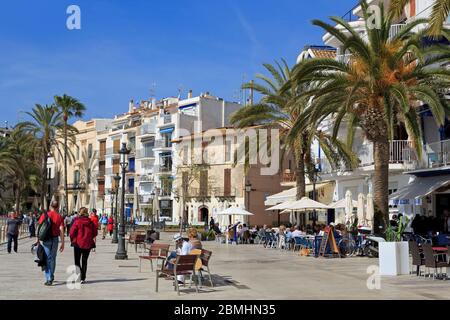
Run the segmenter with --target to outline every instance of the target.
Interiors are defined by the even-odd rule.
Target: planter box
[[[379,259],[380,275],[392,275],[390,276],[409,274],[409,251],[408,242],[379,242]]]

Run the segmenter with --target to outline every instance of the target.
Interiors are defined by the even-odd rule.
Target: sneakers
[[[47,281],[43,284],[46,286],[52,286],[53,282],[54,281]]]

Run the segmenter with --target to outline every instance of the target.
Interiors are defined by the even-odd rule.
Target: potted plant
[[[405,222],[400,221],[398,227],[388,226],[385,233],[386,238],[386,242],[379,242],[379,259],[380,275],[398,275],[409,274],[409,247],[407,241],[402,241],[402,235],[409,222],[409,218],[405,216]]]

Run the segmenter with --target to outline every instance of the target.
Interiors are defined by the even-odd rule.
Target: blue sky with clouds
[[[282,57],[292,64],[305,44],[321,44],[322,30],[310,24],[313,18],[325,19],[332,15],[343,15],[356,4],[356,0],[187,0],[158,1],[154,0],[35,0],[2,1],[0,12],[0,126],[6,120],[13,124],[25,118],[22,111],[28,111],[37,103],[44,104],[51,103],[53,95],[66,93],[80,99],[88,108],[85,118],[100,117],[111,117],[126,110],[128,101],[149,98],[152,87],[157,98],[177,95],[180,87],[184,96],[190,88],[196,94],[207,91],[230,100],[237,100],[243,77],[248,80],[262,70],[262,62],[271,62]],[[66,9],[71,3],[81,7],[81,30],[67,30],[66,25]]]

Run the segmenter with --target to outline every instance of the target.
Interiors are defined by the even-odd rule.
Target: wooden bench
[[[192,280],[193,276],[195,277],[196,273],[195,266],[197,261],[199,257],[198,255],[177,255],[176,259],[174,263],[173,270],[166,269],[156,270],[156,292],[158,292],[158,288],[159,278],[160,274],[170,277],[173,277],[174,281],[175,290],[177,291],[178,295],[180,295],[179,286],[177,276],[181,275],[186,276],[190,276],[190,281],[192,285]],[[198,294],[198,284],[194,281],[196,288]]]
[[[141,273],[141,266],[142,260],[149,260],[150,262],[152,272],[153,270],[153,260],[156,260],[156,266],[158,269],[158,261],[160,260],[162,261],[162,265],[161,269],[165,268],[164,267],[164,263],[166,260],[169,254],[169,250],[170,244],[154,243],[150,245],[148,255],[143,256],[139,256],[139,270]]]
[[[136,232],[134,232],[130,234],[127,244],[127,251],[128,249],[129,244],[134,244],[135,246],[135,251],[137,254],[137,246],[139,245],[143,245],[145,244],[146,236],[145,234]]]

